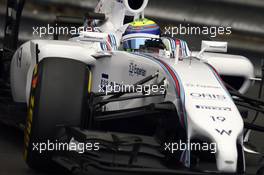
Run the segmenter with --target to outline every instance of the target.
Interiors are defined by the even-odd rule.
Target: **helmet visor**
[[[145,41],[149,38],[137,38],[135,39],[128,39],[123,41],[123,47],[124,49],[139,50],[141,46],[144,46],[145,45]]]

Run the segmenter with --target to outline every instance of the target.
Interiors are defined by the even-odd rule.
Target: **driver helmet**
[[[154,21],[144,18],[142,19],[138,19],[133,22],[129,23],[129,24],[126,30],[123,35],[122,41],[124,50],[131,51],[138,50],[143,46],[145,45],[146,40],[155,39],[159,39],[160,37],[160,28]]]

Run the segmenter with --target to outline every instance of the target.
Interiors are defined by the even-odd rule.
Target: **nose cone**
[[[233,173],[237,171],[238,154],[237,143],[242,141],[244,122],[232,98],[219,78],[211,68],[204,63],[192,60],[191,64],[184,61],[178,64],[175,68],[181,81],[181,92],[185,95],[181,95],[181,100],[185,109],[183,110],[187,120],[188,136],[188,140],[195,139],[199,139],[203,140],[205,138],[216,144],[216,159],[217,167],[220,172],[225,172]]]
[[[231,173],[229,172],[235,173],[237,170],[237,164],[238,154],[237,149],[236,142],[230,143],[233,142],[220,140],[217,143],[217,150],[216,157],[217,167],[219,171],[224,172]]]

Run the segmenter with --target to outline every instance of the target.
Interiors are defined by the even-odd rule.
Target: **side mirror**
[[[217,52],[226,53],[227,51],[227,44],[228,46],[227,42],[210,41],[202,41],[201,48],[201,52]]]

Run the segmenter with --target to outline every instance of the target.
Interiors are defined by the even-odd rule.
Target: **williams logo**
[[[131,63],[130,62],[129,69],[129,76],[136,76],[134,75],[139,76],[144,76],[142,77],[146,76],[146,70],[137,66],[137,64]]]
[[[215,100],[224,100],[227,98],[223,95],[216,94],[204,93],[192,93],[190,94],[193,98],[200,99]]]
[[[211,110],[227,111],[231,111],[231,108],[229,107],[220,107],[212,106],[200,105],[196,105],[197,110],[198,109]]]

